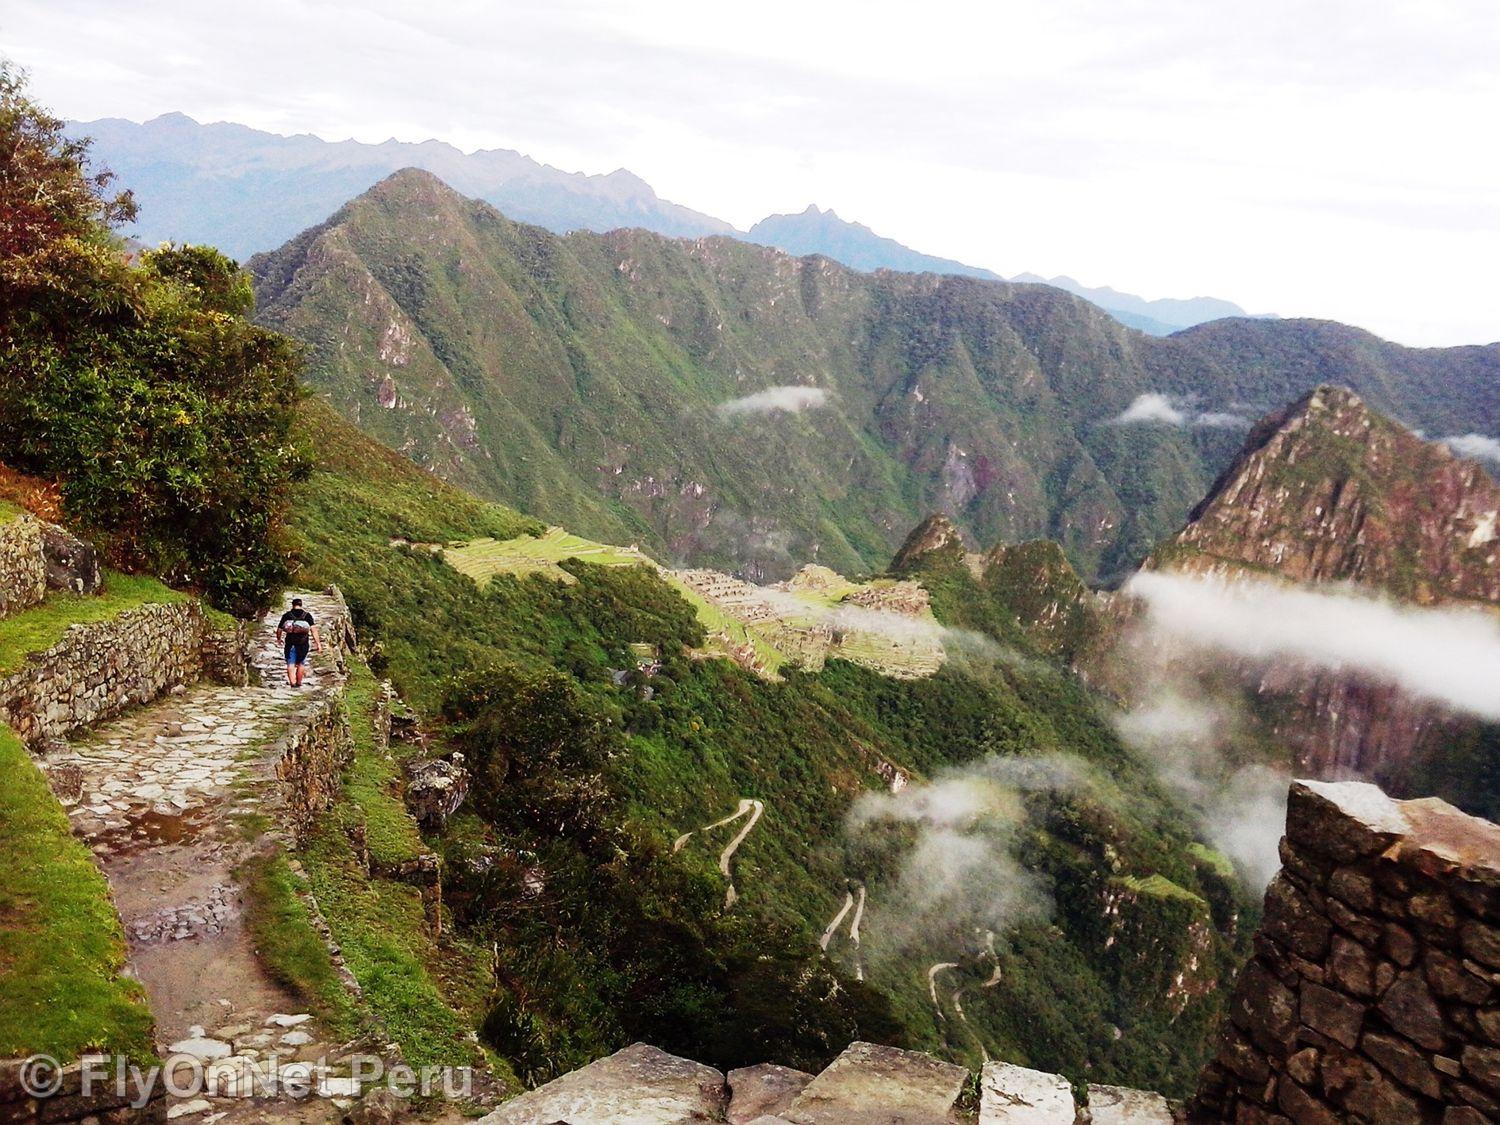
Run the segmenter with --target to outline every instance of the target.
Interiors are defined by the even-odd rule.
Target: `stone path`
[[[147,992],[164,1054],[181,1054],[207,1063],[212,1096],[168,1097],[168,1116],[191,1122],[326,1121],[338,1119],[349,1103],[347,1046],[330,1043],[326,1032],[263,970],[245,922],[245,894],[237,871],[257,850],[255,839],[265,827],[251,818],[274,807],[280,739],[295,725],[323,707],[342,686],[341,651],[329,641],[344,634],[344,609],[332,596],[301,594],[323,631],[325,651],[314,657],[304,688],[288,687],[273,633],[281,608],[262,620],[254,638],[253,663],[259,683],[251,687],[195,686],[97,729],[43,763],[68,808],[75,831],[94,851],[109,880],[128,937],[131,968]],[[286,1089],[274,1092],[273,1074],[284,1084],[318,1085],[324,1097],[293,1098]]]

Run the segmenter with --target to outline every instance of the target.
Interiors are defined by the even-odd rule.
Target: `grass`
[[[563,581],[572,582],[576,580],[556,565],[568,559],[578,559],[598,565],[631,565],[652,561],[638,549],[617,547],[588,540],[557,527],[549,527],[541,536],[525,535],[505,540],[482,538],[444,548],[444,558],[456,569],[483,584],[498,573],[547,573]]]
[[[394,865],[428,850],[398,793],[399,765],[375,749],[372,722],[378,683],[364,662],[352,658],[345,699],[356,754],[345,775],[345,788],[333,815],[322,820],[300,855],[312,887],[348,966],[364,991],[365,1003],[413,1066],[488,1064],[500,1081],[519,1087],[505,1063],[469,1042],[492,983],[484,952],[452,938],[434,940],[418,888],[369,873],[354,851],[346,828],[363,823],[372,861]]]
[[[24,509],[17,505],[5,499],[0,498],[0,524],[9,522],[25,514]]]
[[[188,600],[190,596],[173,590],[152,578],[125,575],[106,571],[104,593],[94,596],[55,592],[43,603],[0,621],[0,673],[13,671],[22,665],[29,655],[45,651],[60,641],[70,625],[100,622],[147,604],[180,603]]]
[[[400,796],[400,769],[391,757],[376,752],[374,743],[373,716],[379,684],[363,661],[351,660],[345,699],[356,754],[345,775],[344,794],[348,804],[342,811],[347,821],[363,824],[367,849],[376,868],[389,870],[427,851],[417,827]]]
[[[1235,870],[1232,862],[1229,858],[1218,851],[1198,842],[1194,842],[1187,847],[1189,854],[1226,880],[1232,880],[1235,876]]]
[[[11,732],[0,726],[0,869],[7,873],[0,890],[0,1058],[45,1053],[66,1061],[94,1049],[144,1060],[154,1057],[153,1021],[138,983],[121,976],[126,964],[126,942],[106,882],[87,847],[73,837],[68,820],[30,756]]]
[[[240,871],[247,893],[248,921],[259,959],[273,978],[289,989],[340,1037],[351,1037],[359,1026],[359,1012],[335,966],[321,936],[313,926],[305,897],[307,887],[291,868],[285,856],[279,853],[250,859]]]
[[[1176,899],[1190,902],[1207,910],[1207,903],[1200,895],[1188,890],[1160,873],[1156,873],[1146,877],[1127,875],[1119,877],[1119,881],[1128,888],[1142,895],[1166,899]]]

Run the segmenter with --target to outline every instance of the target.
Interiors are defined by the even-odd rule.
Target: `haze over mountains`
[[[131,233],[149,245],[169,240],[214,244],[239,259],[275,248],[390,173],[409,166],[430,171],[460,192],[493,204],[511,218],[559,233],[639,228],[674,237],[731,235],[800,255],[820,254],[862,271],[882,269],[1002,279],[990,270],[922,253],[814,206],[796,215],[770,215],[743,233],[725,221],[659,197],[648,183],[622,168],[603,176],[567,173],[512,150],[496,149],[465,153],[443,142],[329,142],[312,135],[282,136],[231,123],[202,124],[176,112],[140,124],[116,118],[70,123],[72,133],[94,137],[96,156],[136,192],[142,211]],[[1106,287],[1090,289],[1068,278],[1022,274],[1013,280],[1052,284],[1092,301],[1129,326],[1160,336],[1208,320],[1247,314],[1234,303],[1210,298],[1149,300]]]
[[[598,539],[646,544],[661,557],[776,579],[813,560],[850,573],[881,567],[909,528],[931,511],[946,510],[979,542],[1056,537],[1082,573],[1098,578],[1131,567],[1179,525],[1233,455],[1253,419],[1327,381],[1347,383],[1379,407],[1436,435],[1500,430],[1500,346],[1411,350],[1332,322],[1229,319],[1160,340],[1128,330],[1087,302],[1054,288],[947,276],[855,272],[823,258],[798,258],[726,237],[678,241],[639,230],[559,235],[519,224],[419,171],[393,175],[278,251],[252,260],[263,320],[312,345],[311,382],[363,428],[452,480]],[[719,408],[752,395],[763,405],[752,424]]]

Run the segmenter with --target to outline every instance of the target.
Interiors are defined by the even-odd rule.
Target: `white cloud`
[[[1455,453],[1461,456],[1478,459],[1500,464],[1500,439],[1476,433],[1463,434],[1442,439],[1444,443]]]
[[[1000,931],[1017,923],[1050,915],[1053,902],[1045,886],[1016,856],[1017,831],[1027,819],[1022,794],[1040,791],[1074,791],[1089,784],[1088,766],[1076,758],[1056,755],[1034,758],[992,757],[947,771],[930,782],[911,785],[896,794],[869,791],[856,801],[847,817],[847,829],[854,840],[888,822],[915,827],[916,841],[903,852],[894,881],[871,901],[872,921],[866,930],[875,939],[875,955],[897,955],[913,944],[930,945],[935,934],[959,935],[976,927]]]
[[[1181,428],[1194,427],[1226,429],[1231,428],[1244,428],[1250,424],[1248,419],[1238,414],[1225,411],[1198,412],[1187,404],[1162,393],[1148,392],[1137,396],[1123,412],[1110,420],[1110,424],[1123,426],[1134,425],[1162,425]]]
[[[716,408],[721,417],[732,417],[751,414],[796,413],[825,406],[829,398],[828,392],[821,388],[805,386],[788,385],[773,387],[745,396],[720,403]]]
[[[1148,571],[1137,574],[1125,585],[1125,592],[1145,603],[1147,627],[1163,638],[1256,661],[1291,660],[1313,668],[1350,672],[1399,686],[1414,695],[1487,720],[1500,720],[1500,618],[1480,610],[1413,608],[1349,591],[1315,590],[1246,578],[1230,581]]]

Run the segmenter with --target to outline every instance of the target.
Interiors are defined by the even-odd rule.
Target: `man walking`
[[[304,609],[301,598],[293,598],[290,610],[281,617],[276,632],[277,641],[284,645],[288,686],[298,688],[302,687],[310,641],[320,653],[323,644],[313,616]]]

